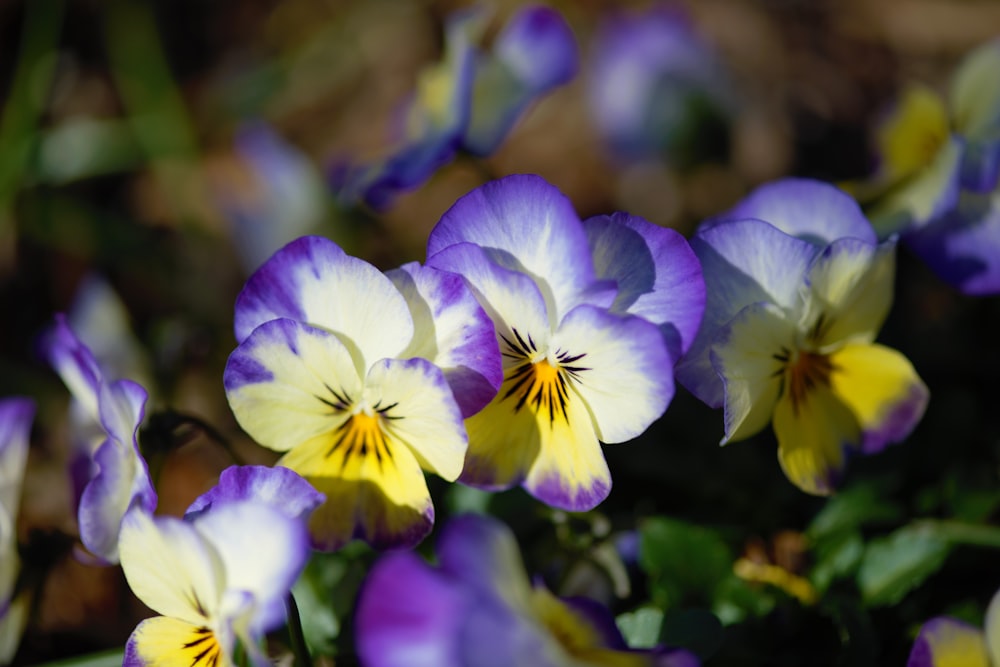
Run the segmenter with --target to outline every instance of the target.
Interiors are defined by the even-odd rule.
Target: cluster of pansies
[[[322,236],[300,236],[261,261],[273,238],[247,249],[247,266],[256,266],[234,304],[235,349],[231,350],[221,382],[238,426],[257,444],[280,455],[273,466],[229,466],[180,518],[157,514],[157,489],[145,458],[139,432],[146,415],[148,391],[124,371],[100,360],[67,316],[59,314],[42,340],[41,352],[71,393],[73,447],[69,463],[80,545],[78,558],[120,567],[137,598],[157,614],[136,627],[125,647],[124,665],[189,665],[190,667],[270,663],[266,636],[288,623],[292,588],[315,551],[335,552],[355,541],[391,553],[379,557],[357,597],[354,628],[359,657],[370,666],[655,665],[689,667],[700,664],[694,653],[661,645],[630,649],[608,610],[592,599],[558,597],[539,579],[531,581],[510,530],[498,520],[471,514],[452,519],[439,533],[433,566],[412,550],[431,534],[436,524],[431,489],[425,474],[492,493],[519,486],[540,503],[563,513],[596,509],[613,492],[613,476],[602,447],[636,439],[667,411],[679,383],[711,408],[723,408],[722,444],[749,439],[772,425],[779,464],[790,482],[809,495],[831,495],[843,480],[850,456],[873,454],[903,440],[919,425],[930,391],[904,355],[876,341],[893,301],[897,239],[920,252],[943,276],[974,294],[996,291],[1000,179],[1000,43],[984,45],[957,72],[948,108],[926,91],[910,91],[880,137],[886,160],[872,185],[855,187],[874,222],[847,191],[821,181],[789,178],[758,186],[732,209],[702,223],[691,238],[624,212],[581,219],[571,201],[542,176],[513,174],[477,187],[457,200],[429,233],[425,258],[385,272]],[[577,51],[571,33],[558,12],[530,6],[509,18],[487,54],[477,48],[489,18],[480,7],[451,16],[446,27],[445,61],[425,73],[407,115],[401,149],[369,166],[339,166],[339,195],[375,206],[417,184],[458,151],[491,153],[532,99],[573,76]],[[0,663],[11,660],[28,612],[23,587],[19,585],[17,514],[34,406],[28,398],[0,400]],[[700,47],[669,13],[609,29],[603,86],[622,86],[642,99],[666,93],[649,90],[645,76],[669,90],[710,95],[698,85],[714,64],[690,54],[691,63],[656,50],[658,33],[675,31],[684,58]],[[908,665],[996,665],[1000,662],[1000,596],[988,608],[985,633],[947,617],[928,621],[919,634]],[[611,141],[626,153],[649,142],[614,127],[615,109],[604,110]],[[267,133],[247,135],[252,153],[290,161]],[[907,133],[926,121],[934,140],[915,146]],[[656,55],[655,71],[633,72],[647,55]],[[627,130],[650,131],[648,118],[629,121]]]

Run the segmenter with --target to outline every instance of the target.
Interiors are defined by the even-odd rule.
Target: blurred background
[[[700,220],[725,210],[758,183],[792,174],[845,183],[872,171],[871,128],[907,81],[919,81],[941,90],[964,53],[1000,33],[1000,3],[993,0],[706,0],[670,4],[695,40],[696,63],[648,104],[673,110],[668,120],[644,126],[624,149],[608,129],[599,100],[627,93],[600,87],[609,24],[649,10],[649,2],[552,1],[570,24],[581,54],[574,80],[537,98],[493,155],[461,154],[379,210],[339,196],[330,178],[338,163],[376,160],[393,149],[395,124],[423,69],[443,58],[445,18],[467,3],[406,0],[162,0],[6,0],[0,6],[0,395],[31,395],[39,404],[18,529],[26,560],[38,574],[38,603],[14,664],[37,664],[121,646],[144,611],[132,598],[118,569],[87,565],[72,556],[75,521],[66,473],[68,392],[38,354],[38,339],[58,312],[70,312],[76,326],[111,332],[110,357],[131,356],[125,368],[152,393],[141,443],[158,461],[161,512],[179,514],[234,458],[217,440],[224,438],[242,461],[271,463],[277,458],[242,435],[228,408],[220,377],[233,347],[232,305],[249,272],[285,242],[304,232],[324,234],[383,269],[423,258],[427,233],[456,198],[489,179],[512,173],[539,173],[567,194],[582,217],[623,210],[690,234]],[[833,500],[805,496],[781,476],[770,432],[720,450],[722,418],[680,389],[666,415],[635,443],[606,448],[616,488],[596,512],[574,518],[540,508],[518,489],[491,497],[435,483],[439,522],[452,512],[483,507],[514,526],[530,566],[562,592],[597,592],[620,613],[658,612],[659,639],[698,643],[707,665],[902,665],[920,622],[950,612],[976,623],[1000,580],[993,532],[1000,506],[999,301],[961,296],[901,248],[896,300],[881,340],[907,354],[932,391],[927,416],[909,441],[868,459],[851,461],[844,492]],[[371,553],[338,555],[336,629],[326,631],[349,665],[349,602]],[[943,538],[925,552],[907,542],[895,553],[890,537],[928,517],[984,529],[978,539]],[[649,546],[657,529],[677,558],[666,576],[627,549],[637,527]],[[805,578],[823,595],[820,604],[754,574],[743,562],[778,565],[781,573]],[[521,3],[497,1],[486,45]],[[865,556],[904,559],[882,581]],[[591,556],[608,543],[616,545],[613,567]],[[719,574],[704,571],[704,550],[719,554]]]

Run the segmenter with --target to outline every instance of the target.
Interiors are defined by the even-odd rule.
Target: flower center
[[[537,414],[546,414],[551,425],[558,419],[568,422],[569,382],[574,381],[579,382],[579,373],[590,369],[573,364],[587,355],[583,354],[573,355],[558,349],[554,354],[545,355],[538,350],[530,336],[526,340],[513,328],[514,341],[500,335],[506,347],[503,353],[507,369],[504,380],[505,391],[500,400],[515,399],[513,411],[517,412],[527,406]]]
[[[331,408],[331,414],[351,413],[349,417],[334,430],[332,436],[333,441],[325,454],[328,460],[339,456],[340,461],[339,465],[342,475],[350,470],[358,471],[365,460],[372,456],[381,471],[384,462],[392,460],[392,453],[388,440],[387,427],[389,421],[403,418],[389,414],[398,404],[394,403],[382,407],[381,400],[370,406],[365,400],[354,401],[346,393],[338,392],[327,386],[332,398],[316,397]]]
[[[193,630],[192,635],[182,646],[180,651],[181,656],[177,664],[185,664],[195,667],[201,665],[207,667],[216,667],[221,661],[221,648],[212,630],[206,627],[201,627]]]
[[[782,362],[784,367],[779,371],[784,374],[784,391],[787,391],[792,403],[793,411],[797,414],[800,406],[814,389],[822,385],[830,386],[830,375],[835,368],[827,355],[807,351],[799,350],[793,352],[783,348],[781,353],[773,357]]]

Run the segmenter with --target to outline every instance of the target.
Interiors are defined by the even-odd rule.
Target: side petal
[[[448,210],[430,233],[427,251],[429,258],[450,245],[464,242],[473,243],[485,249],[490,259],[506,268],[527,273],[538,282],[550,310],[564,315],[580,298],[580,293],[594,281],[595,276],[589,249],[583,227],[569,199],[541,177],[530,175],[512,175],[485,184],[463,196]]]
[[[220,505],[194,519],[192,523],[204,540],[212,544],[221,559],[225,573],[227,590],[251,594],[253,599],[254,608],[250,631],[255,635],[274,629],[283,622],[285,615],[284,601],[309,556],[309,540],[305,524],[300,519],[290,516],[280,509],[257,501],[244,501]]]
[[[212,667],[231,663],[231,646],[223,647],[216,635],[206,627],[173,618],[161,616],[144,620],[135,628],[126,645],[123,663],[123,667],[185,666],[190,667]]]
[[[301,445],[286,454],[278,463],[299,473],[327,497],[327,501],[311,514],[309,524],[312,547],[328,551],[339,549],[353,539],[359,539],[378,549],[409,548],[420,542],[432,529],[434,517],[434,510],[421,467],[408,445],[387,436],[380,442],[378,452],[358,448],[337,440],[335,434],[326,434]]]
[[[223,470],[216,486],[200,496],[188,507],[184,517],[190,519],[219,505],[241,501],[254,500],[278,509],[293,518],[305,518],[326,499],[303,478],[292,470],[279,466],[275,467],[247,465],[241,466],[234,465]]]
[[[982,631],[962,622],[946,617],[938,617],[923,624],[908,658],[907,667],[990,667]]]
[[[488,155],[496,150],[522,114],[533,101],[553,88],[571,80],[578,69],[579,56],[572,30],[557,11],[549,7],[529,6],[520,10],[510,19],[496,39],[491,56],[484,56],[478,59],[473,88],[470,122],[463,138],[463,147],[477,155]]]
[[[699,261],[685,238],[674,230],[654,225],[641,218],[623,213],[588,218],[584,223],[598,278],[615,280],[619,291],[611,310],[640,316],[658,325],[666,340],[672,359],[677,360],[688,350],[700,326],[705,307],[705,283]]]
[[[235,310],[235,333],[238,342],[244,341],[256,327],[270,320],[287,318],[336,332],[359,358],[356,363],[364,369],[377,359],[395,356],[408,345],[413,335],[413,324],[405,301],[388,278],[367,262],[347,255],[333,242],[323,237],[307,236],[296,240],[279,250],[250,277],[237,299]]]
[[[456,648],[466,617],[469,600],[464,591],[447,577],[432,569],[412,552],[387,554],[377,561],[366,578],[360,591],[355,619],[355,634],[358,653],[363,663],[372,667],[438,667],[459,664]]]
[[[819,384],[797,403],[787,393],[779,399],[775,410],[773,426],[778,442],[779,462],[788,479],[805,492],[817,495],[829,495],[840,481],[845,462],[845,452],[856,447],[861,439],[860,427],[850,409],[839,400],[826,386]]]
[[[788,178],[759,186],[732,209],[718,217],[719,221],[754,219],[766,221],[785,233],[818,246],[822,246],[841,238],[855,238],[872,243],[876,241],[872,227],[855,200],[845,192],[830,184],[810,179]]]
[[[572,359],[571,366],[576,369],[567,383],[574,394],[582,399],[593,420],[597,437],[604,443],[618,443],[637,437],[662,415],[675,393],[671,369],[672,361],[662,337],[651,323],[641,318],[615,315],[590,306],[579,306],[567,315],[553,338],[553,346]]]
[[[839,344],[851,340],[870,342],[875,339],[890,309],[893,297],[895,272],[895,241],[889,241],[877,246],[853,239],[842,239],[827,246],[815,259],[810,269],[808,278],[810,294],[800,325],[807,333],[811,342],[820,347]]]
[[[711,350],[713,366],[721,377],[725,387],[725,435],[721,444],[744,439],[758,432],[771,422],[777,402],[782,390],[785,367],[796,342],[797,328],[778,307],[768,303],[761,303],[748,306],[720,331]]]
[[[719,329],[727,324],[740,310],[753,303],[768,302],[793,313],[800,309],[801,294],[809,264],[818,250],[813,245],[784,233],[768,223],[754,220],[718,223],[699,230],[690,243],[701,264],[706,285],[706,305],[703,321],[691,347],[676,369],[678,380],[697,397],[713,408],[724,405],[724,387],[711,363],[709,352]]]
[[[467,448],[467,437],[461,413],[441,370],[425,359],[416,358],[407,360],[382,360],[374,365],[366,381],[366,394],[368,402],[382,415],[387,433],[392,438],[408,446],[422,468],[436,473],[448,481],[454,481],[461,472]]]
[[[927,264],[942,279],[966,294],[980,296],[1000,293],[1000,189],[988,195],[963,194],[956,209],[937,221],[903,236],[904,243]]]
[[[277,319],[261,325],[230,355],[223,377],[229,404],[242,428],[260,444],[277,451],[286,451],[309,439],[337,428],[347,417],[343,410],[361,395],[362,383],[347,347],[332,333],[287,319]]]
[[[89,417],[95,421],[99,421],[98,404],[98,395],[102,374],[92,353],[70,329],[65,314],[56,314],[55,324],[42,340],[42,350],[45,357],[60,376],[75,399],[80,402]]]
[[[495,395],[502,381],[502,366],[493,323],[460,275],[411,263],[386,273],[406,299],[415,327],[415,334],[410,345],[400,357],[422,357],[441,367],[464,416],[468,417],[484,407]]]
[[[900,353],[884,346],[874,345],[849,345],[831,354],[830,359],[833,368],[830,378],[832,391],[839,400],[850,409],[862,430],[861,449],[864,454],[881,450],[887,444],[901,441],[907,437],[922,417],[929,397],[929,392],[909,361]]]
[[[226,584],[222,560],[216,550],[191,524],[172,517],[154,517],[139,508],[127,513],[122,521],[119,548],[121,564],[129,586],[138,598],[156,612],[185,622],[196,627],[202,627],[216,618],[219,602]]]
[[[483,249],[470,243],[460,243],[449,247],[429,258],[428,264],[459,274],[468,282],[480,304],[493,322],[496,335],[500,339],[515,340],[517,331],[522,336],[529,334],[533,337],[532,344],[538,349],[544,349],[555,323],[550,321],[550,314],[538,285],[527,275],[499,266],[488,259]]]

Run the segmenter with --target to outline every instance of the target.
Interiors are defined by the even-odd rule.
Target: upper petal
[[[273,506],[293,518],[306,518],[325,498],[303,478],[292,470],[279,466],[234,465],[222,470],[217,485],[196,499],[185,512],[185,518],[191,519],[196,515],[209,511],[217,505],[241,501],[253,500]]]
[[[69,326],[65,315],[58,313],[55,317],[55,324],[43,339],[43,351],[49,362],[60,376],[75,399],[83,405],[88,416],[95,421],[99,421],[98,402],[98,393],[102,375],[92,352],[78,339]]]
[[[873,229],[855,200],[837,187],[823,182],[809,179],[787,178],[759,186],[732,209],[715,219],[725,221],[756,219],[768,222],[787,234],[821,246],[845,237],[860,239],[872,243],[876,241]]]
[[[953,285],[962,292],[971,295],[987,295],[1000,293],[1000,189],[989,195],[963,193],[956,208],[943,217],[922,228],[914,230],[904,236],[904,243],[931,267],[940,278]]]
[[[699,261],[683,236],[674,230],[652,224],[641,218],[623,213],[588,218],[584,223],[598,278],[615,280],[619,292],[611,310],[637,315],[657,324],[667,341],[671,357],[675,361],[688,350],[701,323],[705,307],[705,283]]]
[[[493,398],[502,380],[502,367],[493,324],[462,277],[453,273],[411,263],[387,273],[406,300],[415,326],[415,334],[410,346],[399,356],[408,357],[423,357],[441,368],[462,411],[463,417],[467,417],[481,409]]]
[[[253,614],[250,629],[253,634],[269,631],[281,624],[285,616],[284,601],[309,556],[309,542],[305,523],[298,517],[291,516],[283,510],[255,500],[220,504],[196,517],[191,522],[204,539],[213,545],[223,564],[227,590],[252,594]]]
[[[560,316],[569,310],[580,298],[580,293],[588,288],[595,278],[594,270],[584,229],[570,201],[553,186],[540,177],[532,175],[513,175],[485,184],[462,197],[444,214],[429,236],[427,253],[429,258],[450,245],[466,242],[477,244],[486,250],[488,258],[507,268],[525,272],[534,278],[546,299],[547,305]]]
[[[994,39],[981,45],[965,57],[952,79],[949,92],[949,98],[954,126],[959,133],[974,140],[995,139],[1000,135],[1000,79],[996,76],[1000,68],[1000,39]]]
[[[862,430],[861,449],[864,453],[879,451],[887,444],[897,442],[906,438],[922,417],[929,397],[929,392],[909,361],[899,352],[880,345],[848,345],[830,354],[833,370],[830,376],[831,388],[840,401],[851,410]]]
[[[677,379],[700,399],[714,408],[724,404],[724,386],[710,362],[709,351],[720,327],[725,326],[740,310],[753,303],[768,302],[795,314],[800,310],[801,294],[809,264],[817,250],[813,245],[784,233],[768,223],[755,220],[713,224],[698,231],[690,243],[701,264],[706,285],[706,306],[702,324],[689,351],[676,367]]]
[[[223,562],[213,545],[191,524],[172,517],[154,517],[141,508],[127,513],[122,521],[119,548],[121,565],[130,587],[138,598],[157,613],[175,618],[200,627],[214,619],[226,584]]]
[[[347,255],[333,242],[323,237],[310,236],[297,239],[277,252],[250,277],[237,299],[235,310],[235,333],[238,341],[243,342],[256,327],[270,320],[287,318],[336,332],[359,358],[357,363],[362,372],[376,359],[395,356],[408,345],[413,335],[413,325],[405,300],[389,279],[367,262]]]
[[[228,400],[238,423],[259,443],[277,451],[285,451],[311,438],[335,428],[346,418],[337,406],[346,405],[360,397],[363,385],[348,350],[338,337],[329,332],[287,319],[277,319],[261,325],[233,351],[227,363],[223,378]]]
[[[720,331],[711,349],[712,364],[721,377],[725,387],[725,434],[721,444],[743,439],[758,432],[770,423],[783,385],[783,375],[796,341],[797,328],[781,309],[768,302],[749,305]]]
[[[875,339],[890,309],[893,297],[895,272],[895,241],[888,241],[878,246],[854,239],[842,239],[829,245],[815,258],[808,275],[809,295],[800,325],[808,334],[812,342],[820,347],[838,344],[851,340],[869,342]]]

